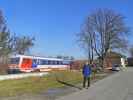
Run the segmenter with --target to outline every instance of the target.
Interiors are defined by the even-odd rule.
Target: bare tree
[[[132,58],[133,56],[133,47],[130,47],[129,51],[131,56]]]
[[[11,53],[12,55],[12,53],[17,51],[17,52],[22,54],[23,53],[28,50],[29,50],[30,47],[33,46],[34,43],[33,42],[34,38],[26,37],[16,37],[15,35],[11,36],[11,34],[8,28],[7,27],[6,22],[4,18],[1,9],[0,11],[0,73],[3,72],[5,72],[7,68],[8,58]]]
[[[90,34],[92,33],[91,30],[89,30],[87,26],[84,26],[84,27],[80,33],[78,35],[80,44],[83,49],[84,47],[84,49],[87,54],[89,64],[90,63],[94,62],[93,61],[94,55],[94,51],[93,47],[95,39],[94,34]]]
[[[14,48],[14,51],[18,54],[25,54],[25,52],[29,51],[29,50],[34,44],[34,42],[35,38],[33,37],[24,36],[22,37],[14,37],[14,46],[13,44]]]
[[[1,74],[6,72],[7,68],[8,64],[7,66],[8,62],[8,57],[12,50],[11,49],[11,44],[10,46],[11,42],[11,39],[12,41],[11,36],[9,30],[7,27],[6,22],[3,15],[2,11],[0,9],[0,72]]]
[[[11,40],[10,33],[6,25],[6,23],[1,10],[0,11],[0,62],[1,60],[0,64],[1,63],[7,62],[7,57],[11,52],[10,44]]]
[[[18,37],[16,35],[12,35],[12,37],[6,25],[3,15],[1,9],[0,11],[0,57],[1,57],[5,56],[4,57],[12,53],[23,54],[27,51],[29,51],[29,48],[33,46],[34,44],[35,37],[34,39],[34,37],[30,37],[26,36]]]
[[[125,37],[129,32],[129,28],[125,25],[124,21],[124,17],[120,14],[112,10],[108,9],[99,9],[95,11],[88,16],[84,26],[83,29],[79,35],[80,38],[79,39],[83,46],[85,46],[89,49],[87,50],[88,54],[88,58],[90,59],[90,53],[92,56],[94,51],[97,56],[98,56],[101,62],[101,63],[103,67],[103,62],[105,57],[107,54],[108,50],[118,49],[121,48],[125,48],[127,43],[127,41]]]

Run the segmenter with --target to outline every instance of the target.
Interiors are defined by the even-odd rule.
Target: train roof
[[[14,58],[19,57],[26,58],[39,59],[51,60],[55,60],[62,61],[63,59],[56,58],[48,57],[35,56],[31,56],[23,55],[14,55],[9,58]]]

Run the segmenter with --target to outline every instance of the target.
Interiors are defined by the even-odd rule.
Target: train
[[[70,68],[70,62],[71,62],[70,60],[66,60],[57,58],[43,57],[38,56],[34,56],[18,55],[13,55],[15,56],[11,56],[9,60],[8,68],[8,72],[9,74],[19,72],[46,72],[54,70],[69,70]]]

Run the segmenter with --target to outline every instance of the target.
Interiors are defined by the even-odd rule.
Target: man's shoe
[[[89,86],[85,89],[89,89],[90,86]]]

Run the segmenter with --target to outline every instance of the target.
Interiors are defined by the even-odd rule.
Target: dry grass
[[[42,92],[40,91],[45,91],[51,88],[61,87],[65,85],[59,83],[56,79],[67,82],[71,83],[71,84],[80,82],[82,77],[81,74],[82,73],[70,71],[62,71],[60,72],[52,72],[50,75],[42,77],[31,77],[22,79],[10,80],[0,81],[0,96],[12,96],[25,94],[30,93],[30,94],[37,93]]]
[[[27,94],[35,94],[39,93],[43,91],[48,91],[46,90],[59,87],[63,87],[65,85],[60,83],[56,80],[59,80],[70,84],[74,84],[74,85],[78,84],[82,82],[82,76],[81,72],[73,71],[53,71],[55,72],[51,72],[49,75],[42,77],[31,77],[22,79],[10,80],[0,81],[0,94],[1,98],[3,96],[13,96]],[[95,77],[95,79],[101,79],[104,77],[100,75],[102,74],[96,74]]]

